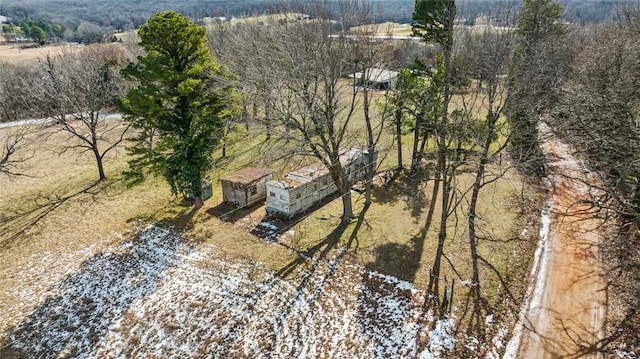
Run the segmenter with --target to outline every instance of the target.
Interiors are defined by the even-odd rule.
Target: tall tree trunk
[[[227,142],[229,127],[229,123],[227,122],[224,127],[223,130],[222,146],[222,150],[221,157],[226,157],[227,147]]]
[[[106,178],[103,165],[103,159],[99,152],[99,151],[96,144],[93,149],[93,152],[95,157],[99,175],[99,181],[105,180]]]
[[[200,209],[203,205],[203,201],[202,196],[194,196],[193,202],[194,206],[194,209]]]
[[[418,164],[420,157],[418,150],[420,139],[420,130],[422,126],[423,119],[423,115],[422,113],[415,117],[416,124],[415,122],[412,154],[411,171],[412,173],[416,173],[418,168]]]
[[[245,125],[245,128],[248,132],[249,130],[249,118],[247,105],[248,104],[244,103],[242,109],[242,119]]]
[[[343,206],[343,211],[341,219],[343,223],[351,221],[354,217],[353,210],[351,192],[351,182],[347,173],[340,163],[340,158],[337,151],[330,155],[331,159],[331,164],[337,164],[331,166],[331,175],[334,183],[338,189],[338,193],[340,194]]]
[[[343,207],[343,214],[341,220],[343,222],[350,222],[354,217],[353,211],[351,194],[351,190],[350,186],[346,185],[347,188],[342,191],[341,191]]]
[[[425,127],[424,134],[423,132],[422,137],[420,143],[419,153],[424,154],[427,148],[428,139],[429,133]]]
[[[479,165],[476,171],[476,174],[472,190],[471,199],[469,206],[468,219],[468,223],[469,241],[472,266],[472,280],[471,293],[474,300],[474,309],[473,313],[479,313],[479,307],[481,295],[481,286],[479,276],[479,270],[477,248],[476,221],[477,211],[477,204],[480,190],[482,186],[482,181],[485,172],[492,135],[494,130],[494,126],[491,126],[488,137],[485,143]]]
[[[364,113],[366,128],[368,145],[367,148],[368,153],[365,158],[365,207],[369,207],[372,201],[371,196],[372,183],[375,172],[374,154],[375,152],[375,142],[369,109],[370,103],[368,87],[364,86]]]
[[[402,171],[403,167],[402,152],[402,112],[401,108],[403,107],[401,103],[395,111],[395,126],[397,146],[397,170],[398,172]]]
[[[197,178],[193,180],[191,191],[192,191],[194,208],[197,209],[201,208],[203,206],[202,191],[202,180],[198,175]]]
[[[271,137],[272,132],[271,115],[271,111],[269,103],[265,103],[265,118],[266,134],[266,138],[268,141]]]
[[[447,222],[449,214],[449,205],[451,189],[451,181],[455,173],[449,170],[447,163],[447,150],[446,137],[448,117],[448,109],[450,100],[451,74],[450,68],[453,39],[453,11],[454,1],[448,3],[450,19],[448,23],[451,28],[447,31],[448,40],[444,50],[444,68],[445,74],[442,115],[439,129],[438,156],[436,174],[443,182],[442,188],[441,209],[441,214],[438,238],[438,244],[432,272],[433,272],[433,282],[432,291],[439,299],[439,283],[441,264],[443,253],[444,244],[447,237]]]

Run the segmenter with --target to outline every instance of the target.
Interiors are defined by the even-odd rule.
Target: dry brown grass
[[[48,45],[40,47],[25,47],[22,45],[19,46],[14,43],[10,43],[8,44],[0,44],[0,62],[4,62],[16,64],[35,61],[40,58],[44,58],[48,55],[54,55],[59,53],[63,47],[62,45]]]
[[[349,30],[353,33],[360,33],[365,32],[373,34],[371,35],[384,36],[410,36],[412,33],[412,29],[410,24],[402,24],[390,22],[384,22],[386,23],[357,26]]]
[[[264,205],[234,212],[231,221],[221,215],[233,209],[221,205],[222,198],[217,180],[220,176],[245,166],[270,166],[281,175],[310,160],[285,157],[265,139],[262,126],[253,124],[248,133],[240,127],[231,137],[226,158],[220,159],[211,175],[214,186],[214,196],[206,202],[202,209],[194,213],[173,196],[162,179],[150,179],[143,185],[132,188],[125,187],[120,174],[126,167],[126,153],[122,147],[105,159],[106,181],[96,184],[96,170],[92,157],[69,152],[59,154],[60,144],[67,140],[63,135],[44,128],[48,134],[25,150],[31,154],[29,176],[10,179],[0,176],[0,281],[6,285],[0,292],[0,305],[23,299],[12,289],[25,285],[39,288],[45,294],[47,283],[36,277],[26,285],[17,274],[29,268],[30,262],[44,256],[61,257],[90,248],[85,258],[74,258],[78,263],[120,241],[142,224],[160,222],[181,228],[194,242],[212,244],[232,262],[236,260],[261,262],[270,270],[295,274],[310,264],[287,247],[314,258],[339,256],[346,247],[346,258],[374,270],[410,281],[424,289],[434,259],[439,211],[435,213],[432,228],[421,238],[433,181],[423,183],[418,177],[402,176],[387,192],[378,181],[374,188],[374,202],[367,212],[356,235],[352,236],[356,220],[340,233],[336,242],[327,239],[339,226],[341,203],[338,198],[305,217],[286,223],[285,231],[292,230],[276,244],[265,241],[250,232],[265,218]],[[527,224],[527,218],[518,214],[519,198],[523,184],[517,173],[509,171],[505,177],[484,189],[479,208],[480,226],[486,239],[481,241],[479,251],[495,268],[500,277],[485,267],[482,273],[484,293],[491,302],[498,303],[503,299],[506,285],[517,295],[521,292],[536,232],[535,228],[529,228],[530,237],[514,240]],[[457,280],[471,278],[464,201],[460,212],[450,222],[442,274]],[[383,145],[390,153],[383,166],[392,167],[395,155],[390,133],[386,133]],[[462,167],[458,177],[459,188],[465,189],[470,186],[473,173]],[[463,306],[468,290],[458,284],[454,305]],[[364,197],[353,192],[356,213],[363,208]],[[14,324],[25,313],[6,313]],[[409,134],[405,139],[405,163],[409,162]],[[45,270],[55,272],[60,269],[52,262]],[[0,138],[6,133],[7,129],[0,129]],[[38,299],[34,297],[32,305],[38,305]],[[362,119],[355,119],[355,129]],[[425,163],[426,169],[434,164]]]

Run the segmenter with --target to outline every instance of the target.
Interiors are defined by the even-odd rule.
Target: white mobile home
[[[368,150],[359,147],[355,147],[349,150],[343,150],[340,154],[340,161],[347,174],[349,181],[353,183],[354,182],[364,180],[366,177],[366,167],[369,162],[369,154]],[[375,171],[377,160],[377,151],[373,152],[372,171]]]
[[[271,180],[266,183],[266,190],[267,194],[266,205],[267,213],[279,215],[290,218],[306,210],[323,199],[337,191],[337,188],[332,179],[328,169],[321,162],[317,164],[291,172],[279,180]],[[368,152],[359,148],[341,151],[340,160],[350,181],[354,182],[365,179],[365,169],[368,162]],[[376,158],[374,152],[374,163]]]
[[[328,170],[323,164],[319,163],[314,165],[297,170],[288,174],[279,180],[273,180],[266,183],[267,200],[266,201],[266,209],[267,213],[279,214],[288,217],[294,216],[311,207],[311,206],[337,190]]]

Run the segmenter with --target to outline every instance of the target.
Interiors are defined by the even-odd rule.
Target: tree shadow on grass
[[[276,333],[282,329],[282,324],[287,322],[288,318],[295,313],[302,297],[312,308],[316,305],[318,298],[325,293],[326,283],[333,277],[344,257],[357,241],[357,234],[364,221],[364,216],[367,208],[365,208],[358,217],[349,236],[346,241],[340,242],[345,232],[353,223],[341,223],[327,236],[314,245],[302,251],[290,249],[297,254],[296,258],[284,266],[254,292],[251,298],[255,303],[272,289],[275,282],[285,279],[296,287],[289,296],[284,291],[278,303],[274,303],[274,309],[278,312],[274,316],[273,328],[270,335],[263,337],[260,342],[261,350],[269,352],[276,344],[277,337]],[[234,332],[242,325],[242,321],[238,321],[230,328],[229,332]],[[345,243],[342,248],[338,248],[338,243]],[[253,304],[249,310],[253,312],[255,308]],[[284,244],[276,242],[277,246]]]
[[[386,186],[374,186],[372,189],[372,195],[376,202],[382,204],[393,204],[402,201],[410,212],[412,217],[417,219],[422,215],[424,208],[428,206],[428,201],[424,191],[426,185],[425,178],[428,178],[428,173],[421,171],[415,174],[404,173],[395,178],[392,185]]]
[[[288,231],[308,217],[314,212],[329,203],[340,197],[339,192],[335,192],[332,194],[327,196],[304,211],[290,218],[285,218],[281,216],[268,214],[251,230],[251,234],[266,241],[277,242],[278,238],[284,233]],[[325,240],[330,237],[335,237],[337,233],[336,231],[341,229],[342,231],[337,238],[339,239],[347,225],[343,228],[341,223]],[[364,221],[364,213],[366,208],[360,216]]]
[[[212,216],[219,218],[221,221],[235,223],[240,220],[248,216],[250,217],[256,211],[261,208],[262,202],[259,202],[249,206],[241,207],[237,207],[233,205],[227,203],[221,202],[217,206],[207,209],[206,213]]]
[[[422,246],[419,242],[424,240],[418,236],[412,238],[405,244],[391,242],[380,245],[374,249],[375,255],[375,260],[364,265],[368,270],[390,275],[409,282],[413,283],[416,278],[416,274],[418,270],[422,254]]]
[[[181,263],[180,255],[193,249],[183,243],[181,237],[163,228],[150,226],[137,237],[124,243],[111,253],[100,253],[82,263],[79,270],[50,288],[51,295],[45,299],[21,322],[14,326],[0,342],[0,358],[21,358],[30,357],[47,358],[84,356],[96,350],[101,339],[110,326],[120,318],[135,301],[154,292],[162,279],[164,271]]]
[[[93,202],[97,202],[97,196],[110,184],[103,181],[99,181],[91,184],[83,189],[62,195],[56,193],[46,194],[41,193],[34,197],[24,199],[25,202],[31,202],[31,205],[24,206],[33,208],[10,215],[0,215],[0,232],[8,236],[0,240],[0,247],[5,249],[9,247],[32,227],[51,214],[64,204],[84,196],[88,196],[87,200]]]
[[[322,286],[328,279],[332,277],[345,256],[357,243],[357,238],[359,230],[364,222],[365,216],[368,206],[365,206],[355,221],[352,231],[341,249],[336,248],[346,230],[353,223],[346,223],[342,222],[327,236],[319,242],[303,251],[296,251],[297,257],[276,272],[275,277],[283,279],[288,278],[292,279],[295,274],[300,274],[296,293],[301,294],[309,284],[311,279],[317,274],[318,269],[322,267],[327,269],[326,273],[322,273],[322,279],[314,295],[319,295],[323,290]],[[284,306],[283,314],[287,315],[290,311]],[[332,251],[336,249],[335,254],[332,258],[328,258]],[[326,263],[326,267],[321,265]]]

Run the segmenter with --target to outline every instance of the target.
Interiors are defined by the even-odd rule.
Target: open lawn
[[[0,306],[3,310],[0,332],[5,344],[15,341],[18,352],[35,341],[48,348],[42,339],[24,334],[44,321],[58,323],[53,305],[64,310],[66,301],[82,300],[84,281],[105,281],[116,293],[88,297],[86,305],[93,301],[127,302],[108,314],[87,317],[75,306],[76,317],[96,323],[98,339],[69,327],[65,329],[91,342],[81,349],[102,353],[116,350],[128,356],[143,353],[162,356],[177,345],[186,356],[201,353],[189,344],[199,340],[218,344],[230,354],[239,353],[242,336],[247,336],[248,325],[255,327],[256,344],[242,349],[246,355],[271,349],[277,358],[288,352],[330,356],[331,338],[342,330],[338,327],[308,334],[320,323],[329,323],[341,316],[343,329],[372,319],[374,328],[385,315],[368,313],[370,302],[359,297],[372,278],[385,278],[380,284],[384,307],[401,300],[403,320],[379,326],[383,332],[399,328],[422,331],[414,318],[428,314],[410,309],[424,301],[424,292],[435,253],[437,230],[423,231],[433,181],[422,182],[420,178],[432,176],[433,160],[425,160],[421,176],[401,175],[388,190],[377,179],[373,191],[373,204],[351,224],[340,227],[341,202],[336,198],[314,211],[292,220],[282,221],[266,218],[263,205],[238,210],[222,203],[218,177],[246,166],[269,166],[282,175],[310,161],[284,156],[278,141],[265,141],[263,126],[252,123],[248,131],[238,124],[228,142],[227,157],[219,159],[215,170],[210,173],[215,195],[196,213],[172,195],[162,179],[148,179],[143,185],[127,189],[121,178],[128,157],[122,147],[104,160],[108,180],[96,184],[97,173],[91,156],[59,151],[66,138],[51,127],[32,129],[40,139],[23,152],[29,158],[28,177],[0,178],[0,282]],[[493,334],[504,336],[523,295],[530,258],[536,242],[537,225],[525,205],[531,201],[528,188],[514,171],[509,170],[503,178],[486,187],[481,195],[479,251],[486,263],[481,268],[482,289],[500,324],[490,328]],[[457,178],[462,205],[449,224],[450,237],[446,241],[441,288],[455,280],[452,325],[462,330],[471,287],[464,195],[472,180],[471,167],[461,167]],[[378,337],[348,332],[337,347],[346,355],[384,357],[385,351],[404,347],[408,357],[429,346],[430,331],[386,345]],[[114,276],[126,269],[126,279],[137,288],[129,298],[127,290],[94,273],[103,269],[92,264],[103,260],[103,266],[114,266]],[[237,323],[223,325],[228,334],[200,332],[200,327],[184,327],[181,308],[194,308],[189,323]],[[382,169],[392,167],[394,155],[390,133],[386,135],[381,146]],[[345,308],[322,316],[291,320],[301,313],[321,308],[321,314],[338,303]],[[218,310],[191,300],[198,293],[205,302],[230,308],[238,304],[242,310]],[[130,251],[139,244],[145,248],[139,255],[152,263],[129,261]],[[148,252],[170,253],[172,260],[159,259],[157,273]],[[145,239],[144,233],[170,229],[168,237]],[[317,339],[313,350],[298,345],[307,334]],[[363,209],[364,196],[353,192],[356,214]],[[271,323],[247,321],[247,314],[273,319]],[[296,314],[279,319],[279,309]],[[140,280],[156,283],[157,288],[135,283]],[[218,283],[218,273],[227,273],[226,282]],[[277,293],[287,293],[282,303],[277,302]],[[493,163],[492,171],[509,163]],[[180,244],[166,250],[176,237]],[[0,129],[0,139],[10,130]],[[335,296],[336,303],[329,301],[328,295]]]

